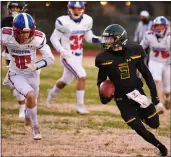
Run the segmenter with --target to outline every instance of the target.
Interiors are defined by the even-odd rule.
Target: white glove
[[[10,54],[5,52],[4,50],[2,53],[2,57],[3,57],[8,60],[11,60],[11,55]]]
[[[32,70],[30,71],[35,71],[37,68],[36,64],[32,64],[34,63],[30,64],[26,64],[26,66],[30,69]]]
[[[61,57],[65,58],[69,58],[72,57],[72,52],[73,51],[64,49],[60,51]]]
[[[126,94],[128,98],[133,100],[140,104],[141,109],[142,108],[147,108],[151,103],[152,105],[152,103],[151,99],[150,99],[144,95],[140,94],[141,93],[137,90],[135,90],[131,92]]]

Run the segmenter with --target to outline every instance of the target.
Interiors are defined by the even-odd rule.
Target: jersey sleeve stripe
[[[58,19],[57,20],[60,25],[63,25],[61,21]]]

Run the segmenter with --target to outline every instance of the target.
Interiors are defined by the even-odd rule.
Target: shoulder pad
[[[46,44],[46,37],[44,33],[40,31],[36,30],[34,36],[35,37],[33,41],[36,46],[36,47],[40,49],[42,47]]]
[[[13,29],[10,27],[3,27],[1,30],[1,32],[0,37],[3,44],[7,43],[7,40],[8,42],[11,37],[12,37],[13,33]]]
[[[35,30],[34,36],[36,36],[42,38],[46,35],[42,32],[37,30]]]
[[[4,34],[8,35],[12,35],[13,31],[14,30],[10,27],[3,27],[2,30],[2,34],[3,34],[6,35]]]
[[[97,54],[95,60],[95,66],[97,67],[101,67],[102,65],[103,60],[104,56],[102,55],[105,53],[101,52]]]
[[[141,45],[135,44],[127,44],[125,48],[126,48],[127,55],[131,57],[133,59],[138,59],[142,57],[144,57],[144,51]]]
[[[63,33],[65,32],[65,26],[67,26],[68,28],[69,23],[70,19],[69,21],[69,16],[64,15],[66,16],[61,16],[56,19],[55,26],[57,30]]]
[[[93,21],[92,17],[88,16],[90,15],[85,14],[83,15],[83,19],[86,23],[88,31],[89,30],[91,30],[93,25]]]

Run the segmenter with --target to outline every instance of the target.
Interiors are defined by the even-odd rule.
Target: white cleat
[[[39,126],[37,125],[33,125],[32,127],[33,139],[36,140],[41,140],[41,136]]]
[[[46,100],[46,105],[50,105],[52,100],[55,96],[54,97],[51,93],[51,89],[49,89],[48,92],[48,96]]]
[[[77,112],[81,114],[88,114],[89,112],[85,107],[84,105],[78,105],[77,108]]]
[[[163,114],[165,112],[163,104],[160,103],[156,105],[156,109],[158,113],[159,114]]]
[[[19,114],[19,118],[25,118],[25,113],[24,112],[20,112]]]

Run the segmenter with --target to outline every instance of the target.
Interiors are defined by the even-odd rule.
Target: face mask
[[[148,24],[149,23],[149,19],[142,19],[141,22],[142,20],[143,24]]]
[[[13,19],[14,18],[18,15],[18,12],[12,12]]]

